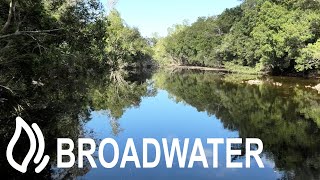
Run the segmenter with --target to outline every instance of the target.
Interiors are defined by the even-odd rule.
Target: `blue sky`
[[[198,17],[203,16],[208,16],[220,14],[224,9],[234,7],[240,4],[240,0],[119,0],[116,9],[120,12],[122,17],[129,26],[139,28],[139,29],[143,36],[151,36],[151,34],[155,32],[159,33],[159,35],[164,36],[167,34],[167,29],[173,25],[178,23],[182,23],[184,19],[187,20],[191,23],[197,20]],[[102,0],[105,8],[108,0]]]

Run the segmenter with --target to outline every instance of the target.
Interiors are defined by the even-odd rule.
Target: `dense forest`
[[[147,40],[141,36],[138,30],[127,26],[115,9],[109,9],[107,14],[98,0],[83,0],[79,1],[69,0],[4,0],[0,2],[0,67],[1,75],[9,71],[13,73],[9,78],[18,83],[20,77],[27,75],[35,76],[34,82],[45,83],[46,77],[59,75],[59,71],[64,71],[69,73],[86,74],[92,74],[110,71],[108,73],[122,69],[135,68],[142,66],[145,61],[150,60],[150,48]],[[0,82],[1,85],[11,89],[10,85],[5,82]]]
[[[237,7],[225,10],[221,15],[210,17],[201,17],[196,22],[191,25],[184,23],[180,25],[176,25],[169,29],[169,36],[162,38],[158,38],[154,48],[155,52],[154,56],[160,65],[177,65],[198,66],[223,67],[235,71],[255,73],[264,72],[279,75],[298,74],[303,75],[312,74],[316,74],[319,69],[320,61],[320,0],[245,0]]]
[[[0,72],[11,70],[12,74],[10,78],[17,81],[19,76],[28,75],[36,76],[35,82],[44,81],[46,77],[64,71],[71,73],[86,74],[102,73],[107,72],[112,78],[119,79],[118,74],[112,72],[124,69],[140,69],[151,64],[152,56],[159,65],[179,65],[217,67],[248,73],[256,73],[263,72],[272,74],[283,75],[293,74],[298,75],[317,75],[320,63],[320,0],[287,0],[283,1],[273,0],[244,0],[239,6],[226,10],[220,15],[209,17],[201,17],[194,23],[190,25],[186,23],[169,28],[167,37],[161,38],[156,37],[148,39],[141,36],[139,30],[128,26],[120,16],[119,12],[112,7],[104,8],[98,0],[82,0],[78,1],[70,0],[2,0],[0,4]],[[8,79],[0,82],[1,86],[11,89]]]

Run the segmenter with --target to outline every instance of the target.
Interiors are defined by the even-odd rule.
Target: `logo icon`
[[[34,159],[34,164],[40,164],[36,167],[35,171],[36,173],[40,173],[45,167],[48,163],[50,159],[48,155],[43,156],[45,147],[43,134],[42,133],[38,125],[35,123],[32,124],[32,129],[21,117],[17,117],[16,120],[16,128],[14,134],[7,147],[6,154],[7,159],[10,165],[17,170],[23,173],[27,172],[27,167],[30,162],[36,151],[36,145],[38,140],[38,151]],[[16,162],[13,158],[13,149],[19,138],[21,134],[22,129],[24,129],[28,136],[30,141],[30,147],[28,152],[21,165]],[[37,141],[36,139],[37,136]]]

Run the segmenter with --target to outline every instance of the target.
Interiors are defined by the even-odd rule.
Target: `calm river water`
[[[9,177],[25,178],[72,179],[180,179],[320,179],[320,94],[310,87],[317,85],[319,81],[294,78],[281,78],[261,77],[205,72],[183,71],[179,72],[157,72],[151,76],[118,82],[102,83],[98,81],[84,80],[74,81],[70,84],[67,80],[65,85],[59,81],[60,86],[53,82],[47,86],[39,87],[19,97],[9,95],[4,90],[0,91],[3,95],[1,115],[3,124],[0,131],[2,137],[0,166],[2,173]],[[193,168],[180,169],[176,158],[171,169],[166,168],[166,164],[163,154],[163,149],[159,165],[152,169],[136,169],[133,163],[127,163],[126,168],[120,169],[120,162],[125,145],[128,138],[134,139],[139,159],[142,165],[142,138],[153,138],[161,142],[161,138],[167,138],[169,142],[174,138],[190,138],[190,146],[195,138],[201,138],[209,166],[212,167],[213,159],[212,146],[205,143],[207,138],[260,138],[264,144],[264,149],[261,155],[265,168],[260,169],[254,160],[250,169],[226,169],[226,145],[219,146],[219,168],[203,168],[202,163],[196,163]],[[26,174],[20,174],[8,165],[5,156],[5,149],[14,132],[16,115],[21,115],[29,124],[36,122],[43,131],[46,142],[46,152],[51,158],[50,164],[44,171],[39,174],[34,173],[35,166],[31,163]],[[106,138],[114,138],[120,146],[120,159],[116,167],[112,169],[104,169],[98,160],[98,151],[94,155],[97,168],[92,168],[87,161],[84,168],[56,169],[56,139],[61,137],[71,138],[75,141],[80,137],[89,137],[95,139],[98,147],[100,141]],[[19,163],[24,157],[29,147],[27,138],[25,134],[20,139],[14,150],[14,155]],[[107,160],[111,160],[114,152],[109,148],[105,148],[104,155]],[[234,162],[245,162],[245,155],[232,158]],[[149,158],[153,157],[154,149],[151,148]],[[242,145],[238,149],[245,150]],[[187,153],[191,154],[191,147]]]

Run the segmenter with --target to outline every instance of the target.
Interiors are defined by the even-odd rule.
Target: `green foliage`
[[[212,17],[208,18],[199,18],[197,22],[189,26],[185,24],[183,25],[176,25],[171,31],[168,37],[160,40],[155,47],[155,54],[154,58],[162,63],[165,60],[170,60],[171,62],[167,64],[190,65],[213,66],[219,62],[212,61],[214,58],[212,53],[212,49],[215,44],[219,43],[223,32],[217,25],[215,21],[216,17]]]
[[[157,41],[154,47],[153,48],[154,53],[153,56],[154,60],[156,61],[159,66],[167,66],[173,63],[168,53],[166,53],[166,46],[167,42],[165,38],[159,38],[155,41]]]
[[[19,0],[0,1],[0,69],[1,73],[8,71],[12,73],[10,77],[4,80],[0,85],[13,89],[12,81],[18,81],[20,77],[31,76],[38,80],[44,82],[52,77],[58,78],[59,74],[69,74],[65,77],[76,75],[94,75],[112,71],[126,67],[134,67],[143,68],[145,62],[150,60],[150,55],[152,52],[146,39],[142,38],[138,30],[134,28],[127,27],[117,11],[112,11],[107,17],[99,0],[81,0],[77,1],[71,0],[29,0],[25,1]],[[28,84],[32,84],[32,79],[28,79]]]
[[[105,50],[108,55],[108,61],[111,65],[113,69],[122,68],[128,66],[133,66],[142,65],[145,61],[150,60],[149,54],[152,52],[146,39],[141,36],[139,31],[135,28],[131,28],[125,25],[124,21],[121,18],[119,12],[113,9],[107,17],[108,26],[107,31],[108,35],[106,39],[106,45]]]
[[[316,51],[319,47],[317,43],[320,37],[320,12],[318,7],[320,7],[320,1],[304,0],[288,0],[284,1],[272,0],[263,1],[261,0],[245,0],[241,5],[235,8],[226,10],[220,15],[216,17],[200,18],[193,24],[170,34],[156,45],[155,59],[162,59],[161,63],[167,59],[169,59],[179,65],[187,65],[210,66],[219,67],[225,65],[230,67],[230,63],[241,66],[245,66],[244,73],[246,68],[252,73],[251,69],[255,69],[274,74],[296,73],[303,72],[307,73],[318,69],[318,60]],[[161,47],[165,47],[164,51]]]
[[[297,63],[296,67],[297,71],[304,71],[312,69],[319,69],[320,65],[320,41],[319,39],[316,43],[312,44],[308,44],[308,46],[302,49],[300,55],[296,61]]]
[[[225,62],[224,64],[226,69],[230,70],[230,71],[235,73],[250,74],[261,74],[261,72],[262,68],[263,68],[261,64],[258,65],[258,63],[255,67],[245,66],[240,65],[233,63],[235,62]]]
[[[43,80],[52,75],[57,76],[59,71],[73,73],[88,73],[87,69],[97,69],[103,65],[101,60],[106,54],[102,51],[105,46],[101,42],[105,35],[105,25],[102,18],[103,12],[99,2],[95,0],[85,0],[76,2],[67,0],[49,1],[36,0],[32,1],[11,0],[0,4],[2,9],[6,9],[5,13],[1,15],[1,19],[7,19],[10,8],[9,3],[15,5],[15,11],[12,12],[14,17],[8,18],[5,24],[1,24],[2,31],[0,33],[0,65],[1,71],[16,69],[17,74],[13,74],[14,80],[22,76],[35,75]]]

